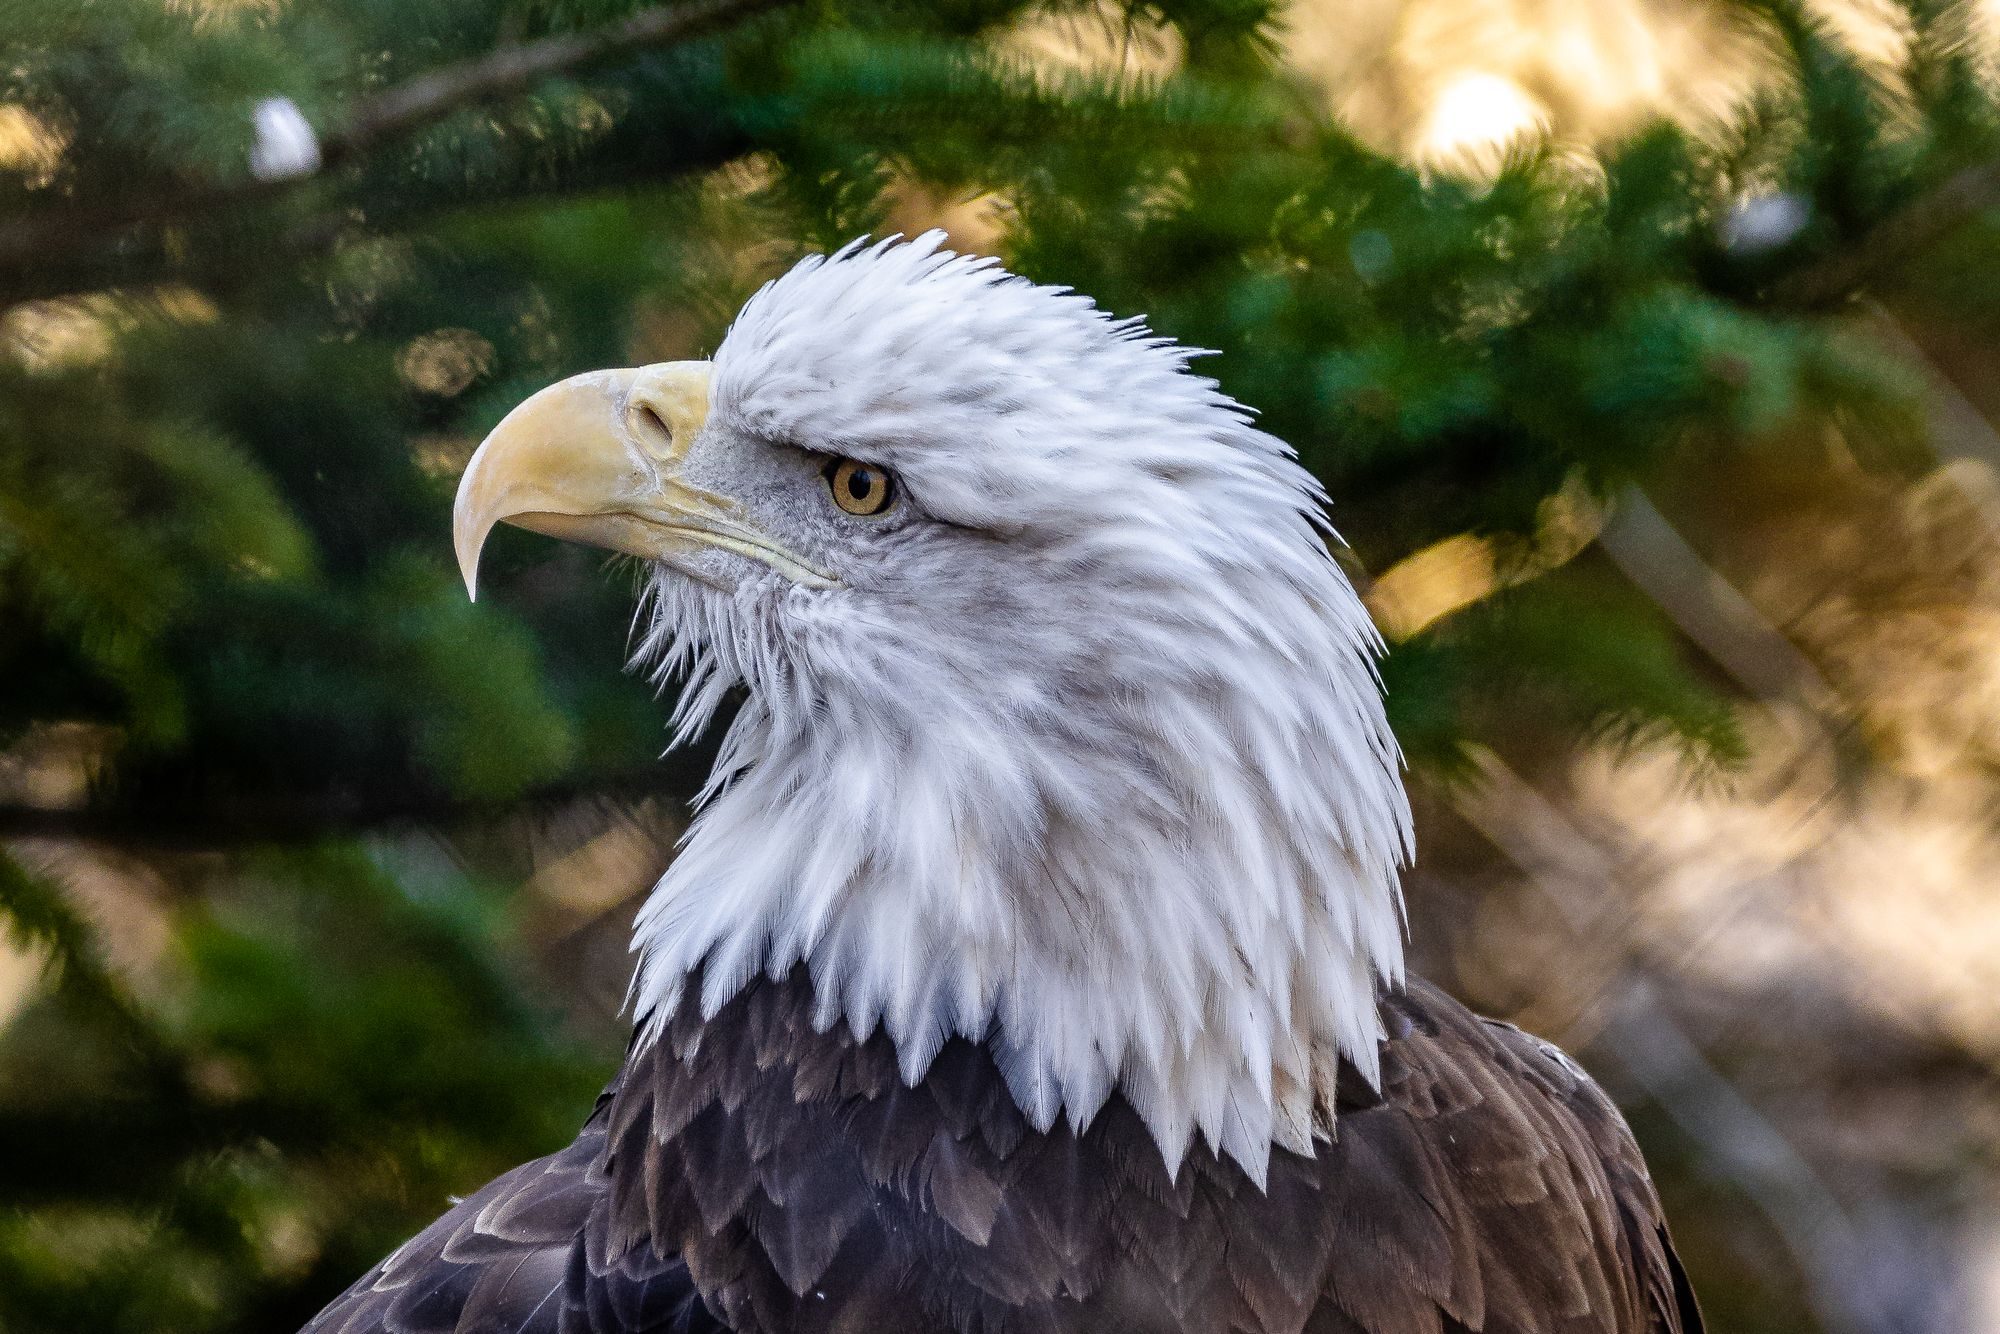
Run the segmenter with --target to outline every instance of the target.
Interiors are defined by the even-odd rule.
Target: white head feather
[[[935,235],[807,259],[748,302],[716,354],[707,436],[857,458],[894,472],[903,494],[896,523],[848,529],[798,511],[788,534],[841,572],[838,588],[807,589],[749,561],[730,583],[653,572],[642,658],[687,677],[677,724],[684,735],[705,725],[732,686],[748,686],[699,814],[637,924],[635,1000],[644,1015],[669,1011],[696,968],[710,1015],[755,975],[809,967],[823,1021],[863,1034],[884,1025],[914,1083],[950,1034],[991,1041],[1015,1098],[1037,1126],[1088,1122],[1116,1088],[1132,1101],[1175,1166],[1196,1134],[1261,1180],[1273,1144],[1303,1152],[1331,1128],[1333,1077],[1339,1054],[1377,1078],[1377,987],[1402,975],[1399,869],[1410,853],[1410,817],[1373,667],[1379,643],[1355,592],[1327,551],[1322,491],[1289,450],[1186,364],[1193,354],[1072,294],[942,250]]]

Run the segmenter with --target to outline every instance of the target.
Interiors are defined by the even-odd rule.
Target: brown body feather
[[[1135,1110],[1116,1094],[1083,1133],[1029,1127],[983,1045],[953,1039],[917,1087],[902,1084],[889,1040],[813,1031],[811,987],[803,974],[754,983],[705,1023],[690,1005],[633,1054],[572,1147],[499,1178],[398,1251],[308,1326],[310,1334],[545,1334],[899,1332],[1159,1334],[1697,1334],[1700,1321],[1635,1143],[1606,1096],[1558,1050],[1507,1025],[1480,1019],[1421,982],[1382,1000],[1388,1030],[1380,1094],[1344,1070],[1336,1136],[1311,1157],[1275,1150],[1265,1190],[1199,1144],[1172,1176]]]

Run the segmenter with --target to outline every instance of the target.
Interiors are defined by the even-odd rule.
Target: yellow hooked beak
[[[463,473],[454,508],[454,547],[469,594],[475,596],[478,558],[492,527],[500,521],[568,540],[659,561],[713,546],[756,559],[803,585],[826,588],[836,582],[832,574],[787,551],[744,520],[738,503],[688,483],[681,474],[688,450],[708,417],[710,366],[705,362],[676,362],[578,375],[534,394],[508,414],[480,446]]]

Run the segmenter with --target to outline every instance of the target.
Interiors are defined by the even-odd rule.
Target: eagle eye
[[[823,474],[834,503],[846,513],[864,517],[878,516],[888,510],[895,500],[896,488],[892,475],[884,469],[852,459],[838,458],[829,463]]]

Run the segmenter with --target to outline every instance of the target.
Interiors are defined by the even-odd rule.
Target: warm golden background
[[[1324,475],[1391,656],[1385,673],[1418,793],[1423,856],[1410,884],[1418,964],[1474,1004],[1564,1043],[1614,1090],[1644,1141],[1716,1330],[1974,1334],[2000,1329],[2000,357],[2000,5],[1662,0],[1187,0],[1183,3],[729,4],[658,10],[613,0],[317,5],[300,0],[14,0],[0,8],[0,921],[0,1330],[288,1330],[454,1192],[566,1139],[617,1060],[630,914],[668,857],[703,757],[655,758],[669,704],[620,674],[629,582],[536,538],[498,539],[492,605],[462,606],[447,566],[449,488],[479,435],[527,390],[577,368],[703,353],[744,295],[804,251],[860,232],[931,227],[1225,354],[1212,370]]]

